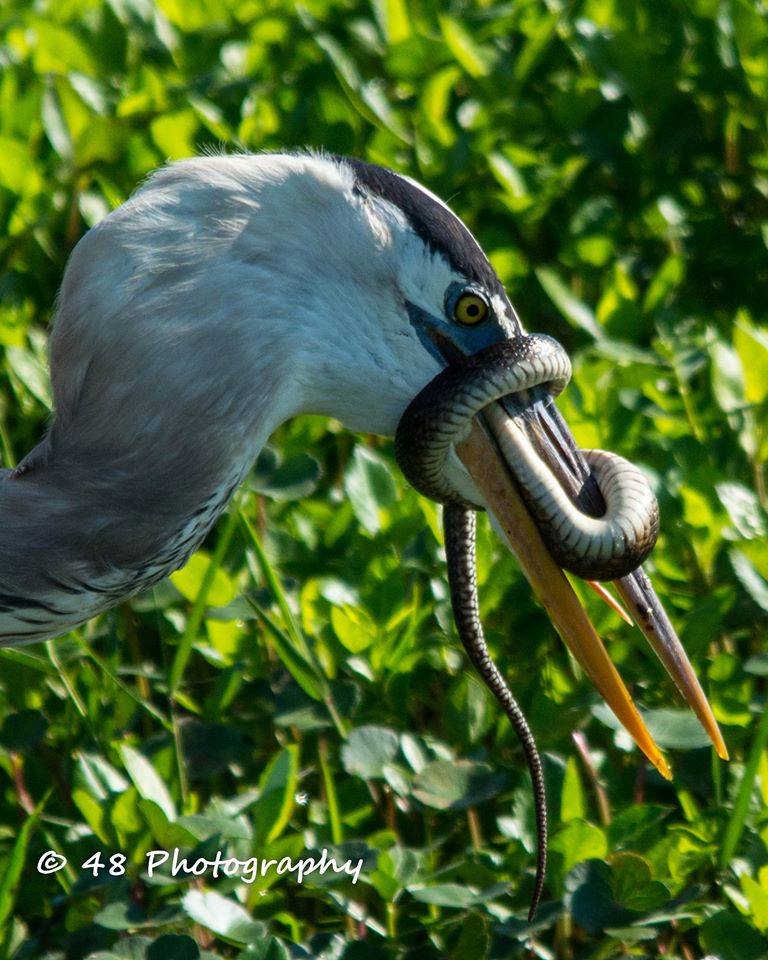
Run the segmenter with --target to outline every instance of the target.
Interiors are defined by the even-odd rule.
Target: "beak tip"
[[[659,756],[654,762],[655,767],[664,779],[671,782],[673,778],[672,770],[663,754]]]

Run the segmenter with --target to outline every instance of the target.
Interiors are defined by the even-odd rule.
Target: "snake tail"
[[[533,735],[521,709],[500,673],[488,650],[479,611],[475,563],[476,517],[474,511],[455,505],[445,505],[443,511],[443,518],[450,593],[455,622],[462,643],[472,663],[507,715],[523,748],[533,787],[537,832],[537,862],[535,884],[528,916],[529,923],[533,919],[542,895],[546,876],[548,828],[545,785],[541,760]]]

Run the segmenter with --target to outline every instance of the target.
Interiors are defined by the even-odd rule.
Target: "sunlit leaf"
[[[266,931],[263,924],[253,920],[241,905],[217,892],[192,889],[185,894],[182,900],[183,909],[190,918],[218,935],[232,942],[242,944],[257,942],[264,938]]]
[[[537,278],[552,301],[566,319],[574,326],[582,329],[596,339],[602,337],[602,331],[598,324],[593,311],[584,303],[578,299],[553,269],[546,267],[540,267],[535,270]]]
[[[342,749],[342,761],[347,772],[367,779],[383,776],[383,766],[395,758],[398,748],[398,738],[392,730],[371,725],[358,728],[352,731]]]
[[[127,744],[123,744],[120,749],[121,755],[127,771],[138,792],[143,798],[155,802],[170,820],[175,819],[176,814],[175,806],[166,785],[147,758]]]

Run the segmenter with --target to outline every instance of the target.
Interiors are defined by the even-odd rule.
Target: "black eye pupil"
[[[472,304],[467,307],[467,311],[468,315],[472,316],[476,316],[479,312],[479,308],[476,304]]]

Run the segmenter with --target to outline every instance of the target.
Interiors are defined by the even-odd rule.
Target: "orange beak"
[[[609,658],[606,650],[564,573],[547,549],[483,418],[475,418],[469,438],[456,446],[456,452],[475,483],[499,529],[518,560],[537,598],[545,608],[559,634],[623,726],[661,775],[670,780],[672,770],[647,729],[623,681]],[[640,570],[616,582],[623,600],[711,738],[719,756],[727,760],[727,750],[711,709],[682,647],[645,574]]]

